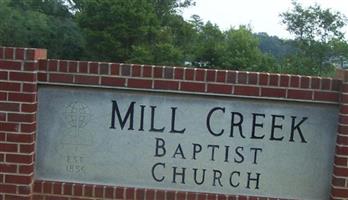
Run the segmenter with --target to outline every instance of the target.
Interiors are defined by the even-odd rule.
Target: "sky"
[[[187,21],[193,14],[199,15],[204,22],[210,21],[215,24],[216,24],[223,30],[227,30],[232,27],[237,27],[240,25],[251,25],[253,32],[265,32],[271,35],[276,35],[282,38],[294,38],[286,30],[286,26],[281,24],[281,19],[279,16],[280,13],[290,10],[292,6],[291,4],[291,0],[195,0],[196,6],[183,9],[182,14]],[[339,11],[348,17],[348,0],[296,0],[305,7],[318,3],[323,8],[329,8],[335,11]],[[346,34],[346,39],[348,39],[348,25],[343,30]]]

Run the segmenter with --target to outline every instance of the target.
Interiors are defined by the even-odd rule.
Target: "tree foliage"
[[[182,65],[187,64],[191,66],[242,70],[263,71],[314,75],[312,74],[326,75],[332,73],[333,63],[343,65],[348,57],[348,47],[342,29],[346,24],[346,17],[342,14],[316,5],[305,8],[294,0],[292,9],[281,14],[282,22],[287,26],[287,30],[295,36],[295,40],[285,40],[262,33],[255,34],[248,26],[235,27],[223,32],[217,25],[211,22],[205,22],[197,15],[192,16],[190,20],[184,20],[181,14],[181,10],[187,7],[196,5],[194,0],[50,0],[0,0],[0,45],[48,48],[50,58],[77,59],[169,65]]]
[[[338,56],[337,48],[333,44],[338,42],[347,43],[344,39],[344,33],[342,29],[346,24],[346,17],[342,14],[338,12],[335,12],[329,9],[323,9],[318,5],[316,5],[305,8],[294,0],[292,10],[285,12],[280,15],[282,18],[282,22],[287,26],[287,30],[295,36],[295,44],[299,51],[297,51],[295,55],[289,56],[287,65],[297,65],[293,69],[298,69],[295,73],[314,74],[321,75],[330,74],[333,68],[331,61],[335,56]]]

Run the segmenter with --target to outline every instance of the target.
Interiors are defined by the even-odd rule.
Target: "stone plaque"
[[[329,197],[335,141],[338,109],[335,105],[252,99],[246,99],[196,95],[160,93],[121,90],[89,89],[64,87],[42,86],[39,90],[39,105],[36,165],[36,179],[125,186],[129,187],[152,188],[231,194],[235,194],[302,199],[325,200]]]

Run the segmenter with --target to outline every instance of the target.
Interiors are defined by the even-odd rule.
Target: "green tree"
[[[0,3],[0,45],[11,46],[36,47],[47,48],[50,57],[56,57],[70,59],[77,59],[83,54],[84,44],[84,40],[79,28],[73,19],[73,16],[62,0],[50,0],[44,1],[28,0],[24,1],[18,0],[1,0]]]
[[[344,33],[342,29],[346,24],[346,17],[342,14],[338,12],[335,12],[329,9],[323,9],[318,5],[311,6],[307,8],[303,8],[300,4],[293,0],[293,6],[292,10],[285,12],[280,15],[282,18],[282,23],[287,26],[287,30],[295,36],[295,44],[299,50],[295,56],[288,57],[288,63],[284,64],[287,66],[296,65],[296,73],[306,74],[327,75],[333,72],[333,66],[330,61],[335,54],[336,50],[330,43],[335,40],[345,42],[344,37]]]
[[[262,71],[269,71],[272,67],[274,65],[274,61],[273,57],[267,54],[262,53],[259,47],[259,41],[257,37],[251,32],[251,29],[244,26],[240,26],[239,29],[231,29],[225,32],[225,47],[223,57],[222,66],[225,68],[239,70]]]

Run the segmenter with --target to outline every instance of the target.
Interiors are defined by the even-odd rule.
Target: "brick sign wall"
[[[227,105],[220,102],[218,106],[214,104],[215,100],[232,101],[241,106],[246,102],[260,102],[267,107],[280,107],[294,105],[301,112],[301,107],[311,110],[322,109],[325,114],[318,112],[322,117],[321,126],[326,127],[324,119],[335,119],[326,124],[336,124],[331,132],[324,133],[323,137],[331,135],[337,141],[332,144],[332,153],[330,163],[326,163],[329,179],[318,179],[326,186],[331,199],[348,199],[348,85],[345,81],[345,71],[340,79],[291,75],[191,68],[76,61],[46,59],[46,51],[41,49],[32,49],[0,47],[0,188],[0,199],[122,199],[193,200],[262,199],[300,199],[295,195],[282,195],[280,191],[268,192],[250,192],[242,190],[230,190],[205,188],[162,186],[161,183],[149,184],[144,180],[144,185],[127,181],[105,182],[93,179],[65,178],[52,178],[50,173],[44,175],[45,167],[42,155],[41,134],[45,134],[43,124],[49,110],[44,111],[40,106],[44,104],[51,105],[49,100],[45,96],[45,91],[65,89],[78,100],[78,91],[96,91],[93,96],[107,96],[107,94],[97,92],[104,91],[112,96],[132,94],[141,95],[159,95],[158,99],[169,96],[182,97],[188,102],[193,97],[197,103],[201,97],[208,110],[200,115],[205,124],[209,113],[213,108],[211,122],[226,109],[226,113],[231,113]],[[294,119],[296,113],[289,112],[288,118],[293,120],[293,140],[305,143],[306,135],[301,139],[301,132],[307,125],[304,114]],[[204,123],[200,133],[209,134],[214,138],[214,133],[218,135],[221,127],[213,126],[209,130]],[[161,150],[160,139],[155,135],[149,151]],[[159,179],[167,173],[160,171],[162,165],[157,165],[152,178]],[[177,118],[177,130],[185,128],[193,132],[190,123],[186,124]],[[125,116],[129,104],[119,102],[120,115]],[[254,121],[257,129],[263,125],[257,120],[263,119],[261,111]],[[281,130],[279,122],[282,117],[274,119],[275,130]],[[319,169],[303,162],[303,166],[293,166],[301,168],[311,167],[314,172]],[[179,104],[177,114],[182,109],[189,111],[190,106]],[[68,161],[78,163],[83,161],[77,157],[69,157]],[[219,173],[215,171],[212,179],[217,186]],[[105,105],[109,110],[113,109],[111,98]],[[157,102],[156,97],[142,102]],[[320,142],[320,136],[313,135],[314,140]],[[241,110],[242,115],[253,114],[247,111]],[[318,160],[317,155],[313,153],[313,157],[308,159]],[[264,109],[259,104],[253,110]],[[112,116],[110,111],[107,125],[111,126],[109,120]],[[177,156],[181,156],[180,149],[175,151]],[[202,141],[195,135],[197,143]],[[264,115],[275,116],[273,112]],[[131,121],[125,121],[125,127]],[[234,121],[236,130],[238,121]],[[247,141],[243,147],[249,146]],[[144,173],[152,174],[144,169]],[[314,180],[310,184],[318,184]],[[222,139],[218,144],[224,144]],[[311,185],[306,186],[310,191]],[[334,117],[330,118],[332,111]],[[267,149],[268,144],[262,148]],[[284,160],[288,157],[284,154]],[[75,168],[70,170],[80,170]],[[275,182],[277,177],[273,177]]]

